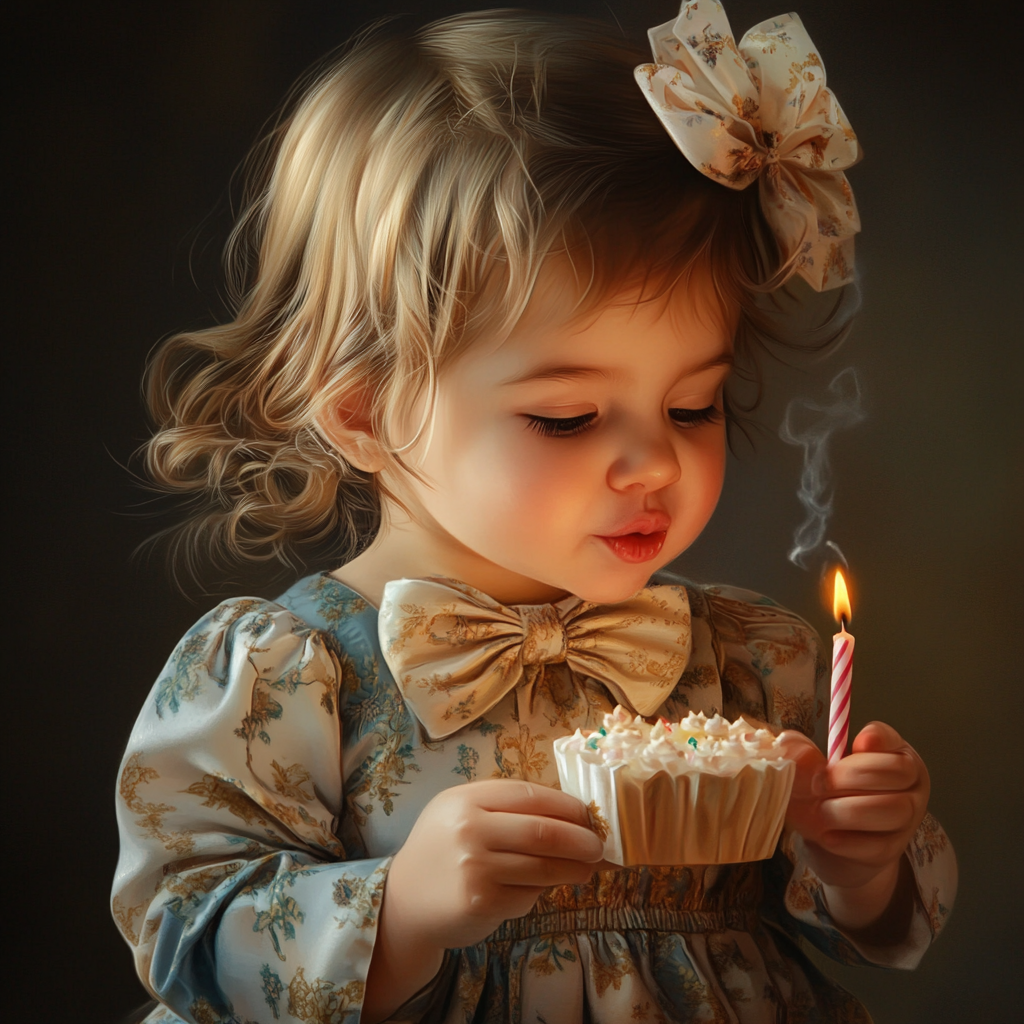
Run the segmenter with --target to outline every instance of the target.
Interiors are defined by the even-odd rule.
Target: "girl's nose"
[[[681,471],[677,453],[668,438],[652,435],[646,436],[634,435],[609,467],[608,484],[613,490],[624,491],[639,485],[646,491],[659,489],[674,483],[680,478]]]

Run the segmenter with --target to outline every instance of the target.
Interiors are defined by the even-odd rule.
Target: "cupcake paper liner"
[[[554,743],[554,751],[562,790],[578,797],[589,808],[593,829],[605,841],[604,859],[621,866],[724,864],[771,858],[781,833],[795,773],[795,764],[788,760],[769,761],[762,759],[746,764],[730,776],[690,768],[676,775],[663,769],[638,776],[625,763],[613,767],[587,761],[576,751],[565,749],[569,736]]]

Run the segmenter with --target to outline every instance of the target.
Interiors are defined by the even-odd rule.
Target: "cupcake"
[[[578,797],[589,807],[593,828],[605,842],[604,859],[619,865],[701,865],[754,861],[771,857],[780,836],[795,772],[795,764],[783,757],[780,742],[769,730],[756,728],[742,718],[731,723],[717,714],[711,718],[691,713],[677,724],[661,719],[652,725],[618,707],[604,718],[604,727],[587,735],[581,732],[555,740],[554,751],[562,790]]]

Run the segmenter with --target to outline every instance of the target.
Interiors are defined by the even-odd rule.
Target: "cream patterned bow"
[[[800,274],[819,292],[853,281],[853,236],[861,229],[853,194],[843,171],[862,158],[858,141],[833,94],[825,86],[824,66],[798,15],[786,14],[751,28],[736,46],[725,11],[715,0],[688,0],[675,20],[648,31],[655,62],[639,66],[634,73],[647,98],[685,158],[705,175],[733,189],[743,189],[758,180],[761,205],[786,261],[783,275]]]
[[[643,715],[651,715],[672,692],[689,658],[691,649],[690,608],[685,588],[668,585],[649,586],[621,604],[601,607],[571,596],[555,604],[505,606],[467,585],[446,578],[402,579],[386,583],[378,620],[381,649],[404,698],[432,738],[444,738],[489,711],[531,671],[543,670],[545,664],[565,662],[574,673],[598,680],[610,690],[616,701]]]

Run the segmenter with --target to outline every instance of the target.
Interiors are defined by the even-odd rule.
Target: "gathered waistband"
[[[686,911],[655,907],[648,908],[628,907],[598,907],[530,914],[521,918],[507,920],[486,939],[487,943],[531,938],[549,935],[593,931],[620,931],[641,930],[680,933],[701,933],[733,930],[752,931],[759,920],[755,909],[747,907],[732,908],[721,911]]]
[[[588,884],[558,886],[544,891],[528,915],[504,921],[486,942],[516,940],[547,935],[594,931],[652,931],[682,933],[701,933],[755,929],[762,895],[761,864],[750,863],[708,868],[636,867],[596,873]]]

